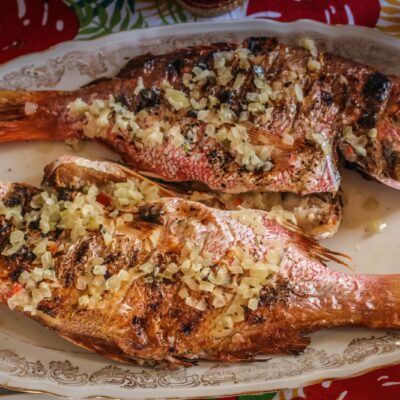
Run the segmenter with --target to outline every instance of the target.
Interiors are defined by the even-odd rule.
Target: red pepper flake
[[[53,257],[57,252],[58,247],[57,243],[53,242],[50,242],[49,245],[49,250],[51,253]]]
[[[355,162],[357,159],[357,155],[354,149],[351,145],[347,145],[344,149],[344,156],[347,161],[351,162]]]
[[[21,291],[24,287],[21,283],[17,282],[13,284],[11,292],[11,296],[12,296]]]
[[[350,156],[355,155],[355,152],[351,145],[348,145],[345,150],[345,154],[346,156]]]
[[[243,199],[239,197],[237,197],[234,201],[235,206],[238,206],[242,204],[243,203]]]
[[[112,202],[112,198],[103,192],[99,192],[96,197],[96,201],[103,205],[103,206],[107,206]]]

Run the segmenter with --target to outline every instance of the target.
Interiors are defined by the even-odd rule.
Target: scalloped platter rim
[[[234,364],[203,362],[189,369],[157,370],[115,363],[69,344],[36,323],[1,306],[0,331],[0,386],[22,391],[41,392],[67,397],[137,399],[176,398],[199,398],[271,391],[282,388],[292,388],[323,380],[351,376],[382,366],[396,363],[400,358],[400,333],[345,328],[313,333],[310,347],[298,356],[275,356],[253,362]],[[314,38],[319,48],[371,64],[389,73],[395,73],[400,61],[400,41],[376,30],[351,26],[333,27],[307,20],[283,24],[271,20],[247,20],[228,22],[187,24],[118,33],[91,41],[73,41],[64,43],[45,51],[24,56],[0,66],[0,89],[73,89],[98,77],[114,75],[128,58],[146,52],[160,53],[189,45],[240,39],[256,35],[274,35],[291,44],[305,36]],[[400,223],[400,210],[396,207],[400,194],[376,183],[364,181],[352,172],[343,171],[343,186],[347,199],[343,224],[338,234],[326,243],[331,248],[342,251],[352,256],[357,273],[395,273],[399,246],[396,236]],[[71,149],[63,143],[37,143],[3,144],[0,148],[0,180],[5,181],[24,181],[38,185],[44,165],[63,153],[72,153]],[[375,236],[366,235],[365,228],[371,218],[379,218],[389,222],[385,233]],[[117,158],[116,156],[94,144],[85,144],[80,156]],[[369,197],[375,199],[379,205],[373,214],[363,206]]]

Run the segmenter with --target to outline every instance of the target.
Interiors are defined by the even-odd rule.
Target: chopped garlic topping
[[[233,79],[233,76],[230,69],[226,68],[225,68],[218,71],[217,83],[220,85],[225,86]]]
[[[318,53],[314,40],[313,40],[309,38],[301,38],[299,41],[299,45],[310,52],[313,57],[317,57],[318,55]]]
[[[310,71],[319,71],[321,68],[321,63],[315,60],[312,59],[311,58],[307,64],[307,69]]]
[[[373,128],[369,130],[367,134],[368,136],[368,137],[372,138],[372,139],[377,137],[378,133],[377,128]]]
[[[27,116],[29,116],[35,114],[38,108],[38,103],[26,102],[24,107],[24,111]]]
[[[243,320],[245,307],[254,311],[258,310],[260,293],[266,285],[270,285],[279,269],[282,258],[282,250],[270,246],[264,258],[236,246],[228,249],[222,257],[215,259],[194,243],[187,240],[177,260],[161,267],[150,259],[142,264],[126,270],[121,270],[116,274],[108,276],[105,261],[102,257],[89,258],[86,262],[82,275],[76,277],[74,288],[81,293],[76,303],[82,308],[101,308],[106,306],[105,300],[108,293],[114,293],[120,289],[125,282],[141,278],[150,283],[159,279],[166,279],[180,282],[181,286],[178,295],[184,300],[186,305],[202,312],[209,306],[223,310],[212,326],[212,335],[223,336],[229,333],[235,324]],[[31,203],[37,213],[35,221],[45,221],[44,227],[50,232],[58,228],[61,223],[71,242],[73,228],[69,223],[69,212],[75,213],[80,221],[76,241],[88,230],[100,229],[107,247],[113,239],[113,231],[102,225],[105,221],[104,206],[96,203],[100,190],[112,198],[110,205],[119,211],[148,197],[154,197],[158,194],[144,186],[129,181],[107,185],[101,188],[92,186],[68,201],[59,201],[51,194],[43,192],[33,197]],[[53,243],[49,238],[43,238],[33,244],[25,239],[24,228],[14,229],[10,237],[10,247],[23,240],[30,246],[38,257],[37,266],[31,271],[22,272],[18,281],[25,287],[8,300],[10,308],[18,307],[33,314],[37,313],[37,307],[41,301],[52,296],[52,289],[59,286],[54,270]],[[241,223],[251,226],[255,235],[264,235],[263,219],[254,211],[235,212],[234,218]],[[149,253],[156,252],[160,241],[161,230],[155,229],[149,237]],[[274,207],[269,217],[279,221],[292,220],[291,214]],[[0,203],[1,214],[6,215],[7,207]],[[18,220],[34,217],[27,213]],[[99,211],[94,222],[92,218],[95,210]],[[204,296],[199,299],[198,293]],[[10,213],[10,219],[15,217]]]
[[[185,301],[186,305],[203,312],[210,303],[203,297],[198,300],[198,294],[202,292],[204,296],[211,297],[211,307],[220,308],[227,307],[214,323],[213,334],[217,335],[226,333],[235,323],[244,320],[244,305],[254,311],[258,309],[259,298],[262,288],[271,283],[275,275],[279,270],[279,265],[282,259],[282,251],[271,247],[263,260],[238,246],[228,249],[225,255],[218,260],[214,260],[212,256],[201,249],[188,239],[183,247],[176,263],[171,263],[160,269],[150,260],[130,271],[131,277],[144,277],[146,282],[162,279],[167,279],[181,283],[178,296]],[[235,218],[239,218],[241,222],[249,223],[256,234],[263,234],[264,230],[257,214],[250,211],[235,213]],[[152,247],[156,249],[156,242]],[[140,270],[144,274],[137,274]]]
[[[332,154],[332,146],[330,140],[326,137],[324,133],[313,132],[312,134],[311,132],[310,138],[316,143],[320,145],[321,149],[325,155],[326,156],[328,156]]]
[[[368,141],[367,137],[363,135],[357,136],[353,133],[352,128],[351,126],[346,126],[343,132],[343,140],[352,146],[357,155],[364,157],[366,157],[367,153],[366,146],[368,142]]]
[[[240,74],[240,72],[237,76],[233,85],[233,89],[236,90],[240,89],[241,87],[244,83],[246,79],[246,76],[244,74]]]
[[[190,104],[184,92],[172,89],[166,89],[165,93],[166,97],[166,98],[173,108],[178,111],[184,108],[189,108]]]
[[[8,257],[17,253],[24,247],[31,248],[32,254],[37,257],[33,261],[34,267],[30,272],[26,270],[20,274],[18,282],[24,286],[20,291],[8,299],[8,304],[11,309],[18,307],[27,312],[35,314],[39,303],[43,300],[51,297],[52,289],[59,286],[54,269],[55,264],[53,251],[62,252],[64,248],[61,243],[57,248],[57,243],[53,242],[46,236],[38,239],[28,233],[31,222],[38,225],[42,235],[50,234],[57,229],[62,229],[64,233],[63,240],[73,243],[85,235],[87,231],[100,230],[106,246],[110,245],[114,239],[112,231],[105,226],[106,218],[104,206],[98,202],[99,188],[93,185],[75,194],[73,199],[59,201],[54,193],[42,192],[33,196],[30,203],[32,210],[22,215],[21,206],[9,208],[0,201],[0,215],[11,221],[15,227],[9,236],[9,245],[3,250],[2,255]],[[153,200],[159,198],[158,188],[147,181],[138,182],[134,180],[108,184],[101,188],[105,195],[110,197],[111,207],[115,207],[117,213],[144,200]],[[75,284],[76,289],[83,291],[88,287],[93,293],[79,300],[80,306],[96,306],[108,281],[103,281],[107,270],[103,258],[97,257],[91,260],[92,269],[89,275],[78,277]],[[122,281],[127,279],[127,271],[120,271],[114,280]],[[123,221],[132,221],[133,215],[126,212]],[[151,238],[153,243],[157,243],[158,237],[155,232]],[[109,287],[114,287],[111,280]],[[94,284],[97,289],[90,289]]]
[[[294,86],[295,93],[297,101],[300,103],[302,103],[304,99],[303,91],[301,86],[300,85],[296,83]]]
[[[246,130],[249,122],[255,126],[269,124],[275,104],[287,95],[294,95],[298,103],[304,102],[303,84],[305,72],[285,70],[285,77],[282,81],[268,82],[268,78],[262,66],[263,57],[256,56],[247,48],[238,47],[229,51],[213,53],[213,66],[198,64],[193,67],[191,72],[182,75],[183,90],[173,89],[170,82],[165,80],[160,91],[163,101],[159,101],[160,109],[153,113],[150,109],[143,109],[138,112],[134,112],[111,96],[107,99],[98,99],[89,104],[81,99],[77,99],[69,104],[69,112],[72,117],[81,119],[83,133],[89,137],[105,137],[111,133],[123,134],[130,141],[139,141],[149,147],[162,146],[166,140],[185,153],[189,152],[193,143],[177,122],[173,127],[169,124],[171,112],[178,112],[179,117],[186,115],[204,123],[207,136],[215,140],[234,156],[234,161],[249,171],[260,170],[268,171],[273,167],[270,157],[266,159],[263,146],[250,143]],[[310,39],[302,39],[301,45],[310,50],[314,57],[308,61],[308,70],[318,70],[322,65],[315,58],[316,53],[315,45]],[[134,91],[134,96],[140,96],[142,91],[146,90],[141,76]],[[235,96],[245,96],[241,109],[237,111]],[[250,91],[243,94],[241,90],[246,82],[255,84]],[[215,86],[216,91],[207,91],[206,82]],[[287,135],[282,140],[289,145],[294,139]],[[329,145],[324,145],[325,150],[329,151]],[[203,132],[201,124],[198,129]]]
[[[136,89],[135,87],[134,94],[137,95],[138,95],[144,88],[145,90],[143,78],[140,76],[138,79]]]

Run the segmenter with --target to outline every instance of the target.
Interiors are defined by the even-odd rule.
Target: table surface
[[[2,0],[2,11],[0,15],[0,63],[21,55],[45,49],[55,44],[68,40],[91,39],[120,30],[137,29],[153,26],[203,20],[192,15],[170,0],[46,0]],[[237,19],[247,17],[271,18],[281,21],[291,21],[303,18],[307,18],[330,24],[355,24],[374,27],[400,38],[400,0],[279,0],[244,0],[244,5],[227,14],[206,20]],[[327,381],[308,387],[257,396],[240,396],[240,400],[366,400],[375,399],[396,400],[400,399],[400,365],[373,371],[359,377],[331,382]],[[5,398],[15,398],[15,392],[0,389],[0,397]],[[43,399],[48,396],[31,396]],[[100,21],[98,15],[104,16]]]

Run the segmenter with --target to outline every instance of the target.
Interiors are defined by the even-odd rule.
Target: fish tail
[[[336,280],[336,286],[333,292],[337,301],[330,311],[333,318],[333,325],[350,325],[375,329],[400,329],[400,274],[394,275],[349,275],[341,277],[350,284],[348,286],[339,280]]]
[[[51,112],[51,104],[57,92],[39,91],[34,92],[24,91],[0,91],[0,143],[5,142],[20,141],[43,140],[61,140],[63,139],[57,129],[57,114]]]
[[[317,266],[309,261],[304,262],[300,251],[297,257],[294,251],[291,256],[291,263],[284,264],[280,272],[284,278],[296,285],[295,293],[296,299],[294,307],[304,311],[301,317],[297,316],[299,323],[299,331],[308,332],[316,330],[341,326],[354,326],[375,329],[400,329],[400,274],[383,275],[379,274],[352,274],[335,271],[322,265]],[[324,258],[328,257],[324,253]],[[295,260],[295,264],[291,264]]]

